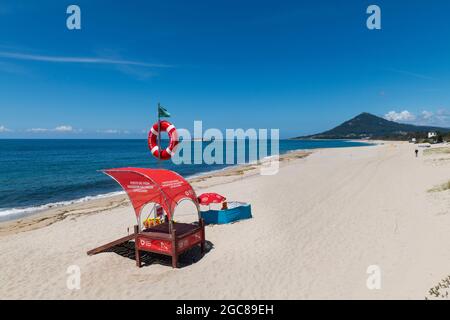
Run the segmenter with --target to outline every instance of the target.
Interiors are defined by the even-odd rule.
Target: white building
[[[435,132],[428,132],[428,136],[429,140],[431,138],[433,138],[437,136],[437,133]]]

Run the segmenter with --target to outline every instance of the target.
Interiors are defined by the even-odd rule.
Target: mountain
[[[321,133],[308,136],[295,138],[296,139],[357,139],[368,138],[373,139],[406,140],[413,137],[420,138],[425,138],[428,132],[433,131],[444,133],[450,133],[450,128],[444,128],[428,126],[419,126],[394,122],[365,112],[353,118],[330,130]]]

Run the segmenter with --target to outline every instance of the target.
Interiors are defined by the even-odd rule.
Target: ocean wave
[[[117,192],[112,192],[104,194],[83,197],[78,199],[71,200],[52,203],[36,206],[20,208],[12,208],[0,209],[0,219],[3,218],[8,217],[8,219],[15,217],[27,216],[27,215],[50,209],[61,207],[69,205],[81,203],[92,200],[112,197],[118,195],[125,194],[125,191],[115,191]]]

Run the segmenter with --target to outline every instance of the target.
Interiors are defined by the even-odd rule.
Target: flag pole
[[[160,104],[158,101],[158,164],[160,164],[161,156],[161,142],[160,144],[161,138],[161,133],[160,116]]]

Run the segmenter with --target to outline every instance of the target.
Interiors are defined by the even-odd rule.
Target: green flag
[[[167,118],[170,117],[170,113],[163,107],[160,105],[158,105],[158,113],[160,118],[165,117]]]

